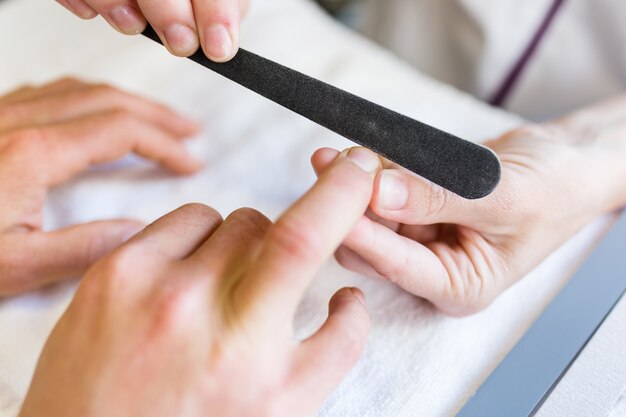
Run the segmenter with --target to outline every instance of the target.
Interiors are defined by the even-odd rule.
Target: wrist
[[[598,192],[601,211],[604,212],[612,211],[626,206],[626,137],[623,144],[610,143],[599,138],[593,145],[582,150],[589,154],[591,164],[588,171],[595,179],[595,187]]]

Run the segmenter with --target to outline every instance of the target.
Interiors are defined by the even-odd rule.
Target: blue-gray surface
[[[530,417],[552,387],[560,378],[626,290],[626,215],[622,215],[591,256],[576,273],[571,280],[499,366],[495,370],[456,417]]]

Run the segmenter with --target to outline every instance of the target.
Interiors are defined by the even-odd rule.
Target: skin
[[[330,299],[328,318],[318,331],[302,342],[294,339],[292,327],[294,314],[306,287],[366,210],[371,197],[374,176],[380,167],[380,159],[369,151],[358,149],[342,153],[330,163],[315,185],[274,223],[252,209],[239,209],[223,221],[217,212],[200,204],[187,205],[158,220],[97,263],[85,276],[73,301],[46,343],[20,417],[57,416],[74,417],[123,416],[236,416],[285,417],[312,416],[361,355],[370,325],[362,293],[355,289],[342,289]]]
[[[179,56],[190,56],[201,46],[206,56],[217,62],[224,62],[233,58],[238,50],[240,21],[247,11],[249,0],[57,0],[57,2],[79,17],[86,19],[92,19],[100,15],[114,28],[123,34],[134,35],[141,33],[149,22],[159,35],[164,44],[172,54]]]
[[[546,124],[522,127],[486,144],[498,154],[502,164],[502,182],[492,195],[480,200],[465,200],[387,161],[383,163],[384,169],[377,175],[369,213],[360,220],[336,254],[336,258],[345,267],[363,274],[392,281],[409,292],[426,299],[448,314],[460,316],[477,312],[489,305],[497,296],[520,279],[594,217],[626,206],[626,98],[619,98],[583,110]],[[323,173],[338,151],[322,148],[313,155],[312,163],[318,173]]]
[[[64,79],[41,87],[24,87],[0,98],[0,201],[11,203],[3,205],[0,217],[0,297],[21,293],[58,281],[82,275],[95,261],[141,229],[144,225],[135,221],[124,219],[94,222],[48,232],[42,231],[42,209],[49,189],[64,182],[94,164],[112,161],[132,152],[157,163],[177,174],[188,175],[198,170],[202,165],[187,153],[182,139],[196,133],[197,125],[160,105],[120,91],[110,86],[88,84],[72,79]]]

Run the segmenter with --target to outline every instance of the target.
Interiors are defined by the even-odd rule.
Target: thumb
[[[375,180],[374,190],[370,208],[377,215],[385,219],[401,223],[413,225],[425,225],[441,223],[471,223],[481,211],[483,205],[480,200],[467,200],[429,181],[402,169],[393,168],[380,171]]]
[[[0,295],[13,295],[63,280],[80,277],[95,262],[144,228],[144,224],[129,220],[115,220],[94,222],[74,226],[47,233],[35,232],[3,236],[3,240],[11,243],[0,257],[0,270],[6,269],[7,274],[0,274]]]

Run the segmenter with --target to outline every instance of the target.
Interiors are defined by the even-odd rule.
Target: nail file
[[[240,48],[236,56],[228,63],[216,63],[208,59],[200,49],[189,59],[257,93],[362,146],[366,147],[388,159],[466,199],[478,199],[486,196],[494,190],[500,180],[500,164],[496,155],[489,149],[459,138],[303,74]],[[156,42],[162,42],[149,25],[143,34]]]

